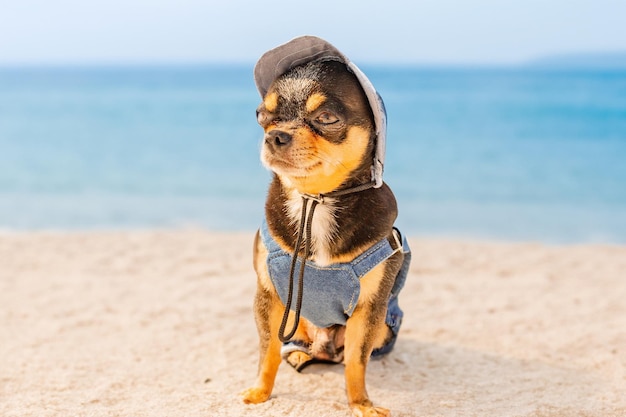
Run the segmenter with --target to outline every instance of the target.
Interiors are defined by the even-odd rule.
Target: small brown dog
[[[313,362],[344,362],[347,395],[353,416],[389,416],[389,410],[373,406],[366,391],[365,382],[366,367],[371,356],[384,355],[392,349],[402,320],[402,312],[398,305],[398,294],[406,278],[410,256],[407,243],[393,227],[397,214],[396,201],[391,190],[382,180],[386,116],[382,101],[365,75],[332,45],[316,37],[306,36],[295,39],[264,54],[255,67],[255,80],[263,100],[257,111],[257,119],[265,132],[261,155],[262,162],[274,173],[265,207],[265,221],[256,237],[254,247],[254,265],[258,278],[254,309],[260,340],[260,364],[256,385],[242,393],[245,403],[261,403],[270,397],[282,357],[298,371]]]

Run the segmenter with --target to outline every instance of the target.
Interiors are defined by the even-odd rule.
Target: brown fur
[[[273,83],[258,110],[258,119],[265,132],[262,160],[275,174],[269,188],[265,211],[269,230],[272,236],[286,252],[293,253],[299,220],[298,198],[301,193],[318,194],[370,182],[375,137],[373,117],[365,95],[354,75],[340,62],[323,62],[297,67],[279,78]],[[311,355],[322,359],[339,348],[344,347],[346,389],[349,404],[354,416],[389,416],[389,410],[371,405],[365,386],[366,367],[373,349],[382,346],[390,336],[385,319],[388,298],[402,260],[402,253],[398,252],[361,278],[361,290],[357,305],[346,325],[320,329],[302,317],[294,339],[311,344]],[[386,237],[392,242],[392,229],[397,213],[395,198],[387,185],[381,187],[334,198],[319,207],[315,213],[311,259],[320,264],[350,261],[371,245]],[[254,265],[259,280],[254,306],[255,316],[260,339],[260,358],[258,379],[255,386],[242,393],[245,403],[258,403],[269,399],[281,359],[278,329],[285,309],[270,280],[266,262],[267,252],[257,233],[254,248]],[[286,359],[294,366],[312,359],[307,353],[294,352]]]

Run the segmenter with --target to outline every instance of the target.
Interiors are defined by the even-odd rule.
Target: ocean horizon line
[[[361,67],[379,69],[387,68],[416,70],[423,69],[452,69],[469,70],[473,69],[482,70],[488,69],[509,70],[613,70],[617,71],[626,70],[626,50],[622,51],[598,51],[560,52],[532,57],[513,62],[459,62],[392,61],[363,60],[355,63]],[[102,69],[106,68],[117,69],[138,69],[161,68],[165,69],[188,68],[217,68],[221,67],[234,68],[254,67],[256,60],[224,60],[206,59],[174,60],[162,59],[133,61],[129,60],[104,59],[102,60],[70,60],[48,61],[26,61],[0,62],[0,70],[21,69]]]

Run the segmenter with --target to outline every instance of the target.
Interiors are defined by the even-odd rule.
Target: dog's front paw
[[[244,403],[249,404],[256,404],[267,401],[272,393],[262,388],[257,387],[253,387],[246,390],[241,393],[242,398]]]
[[[353,417],[390,417],[391,415],[389,410],[381,407],[377,407],[360,405],[354,405],[351,409]]]

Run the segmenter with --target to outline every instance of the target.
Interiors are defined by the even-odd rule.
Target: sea
[[[253,231],[262,221],[265,194],[271,177],[259,161],[262,131],[256,122],[255,110],[260,100],[253,81],[251,65],[20,67],[0,68],[0,232],[63,230],[67,231],[164,228],[199,228],[218,231]],[[385,178],[394,191],[400,208],[397,226],[409,236],[541,242],[551,244],[626,243],[626,70],[519,67],[446,67],[362,66],[384,100],[389,118]]]

